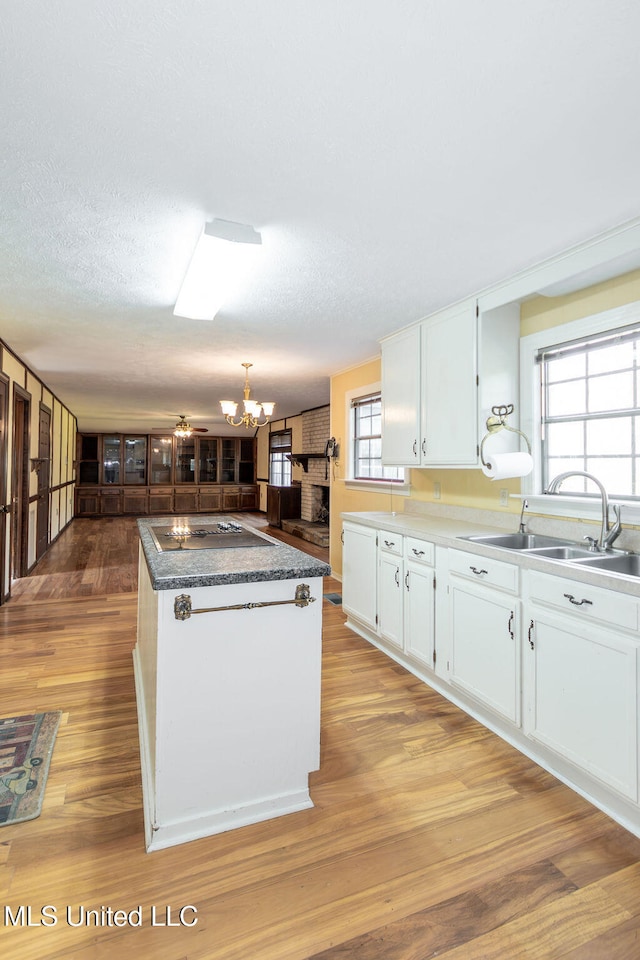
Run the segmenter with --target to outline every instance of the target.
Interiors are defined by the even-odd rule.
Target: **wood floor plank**
[[[144,848],[140,768],[132,658],[136,627],[137,532],[134,519],[74,520],[31,575],[15,584],[11,601],[0,608],[0,638],[4,654],[0,688],[3,715],[55,708],[63,711],[42,814],[34,821],[0,828],[0,907],[56,905],[60,921],[53,927],[23,927],[0,921],[0,956],[25,960],[105,960],[130,955],[149,960],[422,960],[435,955],[455,960],[567,957],[571,960],[639,960],[640,841],[345,627],[341,606],[324,601],[321,769],[311,776],[312,809],[148,855]],[[144,926],[73,926],[64,921],[64,911],[81,907],[143,910]],[[195,927],[152,927],[150,907],[178,909],[187,903],[198,907]],[[326,560],[327,552],[270,529],[271,534]],[[328,576],[323,593],[341,593],[341,583]],[[185,789],[197,789],[197,771],[185,771]],[[263,515],[252,514],[250,525],[267,530]]]

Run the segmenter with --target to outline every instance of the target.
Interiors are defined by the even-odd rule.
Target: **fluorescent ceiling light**
[[[180,290],[174,309],[174,315],[199,320],[212,320],[229,294],[233,291],[246,275],[256,246],[261,244],[261,236],[252,226],[216,219],[205,224],[195,249]]]

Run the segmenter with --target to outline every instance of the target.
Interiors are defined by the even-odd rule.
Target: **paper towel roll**
[[[482,465],[483,473],[492,480],[496,480],[521,477],[527,476],[533,469],[533,460],[530,454],[525,452],[515,452],[492,455],[488,463]]]

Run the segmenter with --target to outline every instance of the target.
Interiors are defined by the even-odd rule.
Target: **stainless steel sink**
[[[527,550],[531,555],[554,559],[567,560],[586,560],[595,557],[594,553],[585,547],[570,545],[563,545],[561,546],[551,547]]]
[[[518,533],[500,535],[484,535],[459,537],[459,539],[486,545],[515,550],[537,550],[544,548],[574,547],[573,541],[538,534]]]
[[[466,536],[457,539],[479,544],[527,553],[534,557],[559,560],[583,567],[640,578],[640,555],[621,552],[611,553],[597,553],[574,541],[543,535],[516,532],[509,534]]]
[[[640,555],[634,554],[620,554],[612,555],[602,554],[596,556],[592,555],[587,558],[575,561],[581,566],[600,569],[606,572],[620,573],[629,576],[640,577]]]

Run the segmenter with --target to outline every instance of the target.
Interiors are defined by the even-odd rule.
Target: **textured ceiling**
[[[145,430],[173,423],[178,413],[222,433],[219,398],[241,398],[243,360],[252,361],[253,398],[276,400],[279,416],[329,402],[329,375],[377,354],[377,338],[445,305],[640,214],[640,126],[638,120],[640,5],[634,0],[350,0],[173,0],[59,0],[3,4],[0,26],[0,119],[4,142],[0,160],[0,335],[78,416],[81,430]],[[213,322],[177,319],[171,311],[202,224],[215,217],[251,224],[263,234],[262,256],[250,283],[227,302]]]

